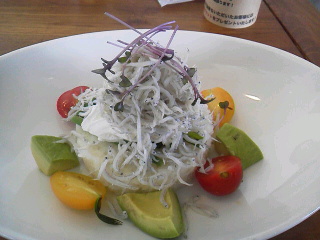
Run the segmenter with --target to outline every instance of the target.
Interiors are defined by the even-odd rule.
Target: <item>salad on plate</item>
[[[31,142],[32,153],[41,171],[49,176],[52,189],[56,196],[67,206],[78,209],[94,209],[99,219],[110,224],[121,225],[122,221],[100,214],[100,207],[106,195],[115,195],[117,204],[108,204],[114,211],[117,218],[129,217],[135,225],[145,232],[157,238],[173,238],[182,234],[186,229],[181,208],[175,190],[181,185],[193,186],[188,181],[195,177],[204,190],[218,196],[230,194],[236,190],[242,181],[243,170],[263,158],[262,153],[257,145],[242,131],[229,123],[235,111],[235,104],[230,94],[219,86],[199,92],[200,84],[196,67],[187,65],[186,60],[178,56],[170,46],[179,27],[173,27],[174,22],[165,23],[142,33],[110,14],[105,14],[124,24],[137,33],[138,37],[129,43],[122,40],[111,44],[120,48],[119,54],[110,60],[102,59],[102,67],[91,71],[105,79],[104,84],[98,88],[79,86],[65,92],[57,100],[57,109],[62,118],[75,124],[75,128],[69,134],[59,137],[40,135],[33,136]],[[165,46],[153,40],[155,35],[169,30],[173,32]],[[90,175],[68,171],[80,164],[84,165]],[[205,214],[208,210],[202,209]]]

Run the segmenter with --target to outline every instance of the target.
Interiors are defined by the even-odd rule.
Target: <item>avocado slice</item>
[[[117,197],[117,200],[122,210],[126,211],[130,220],[139,228],[146,233],[154,237],[159,238],[171,238],[178,237],[184,230],[184,224],[183,220],[180,206],[179,201],[176,194],[172,189],[168,189],[165,196],[165,200],[169,207],[162,206],[164,205],[160,202],[160,197],[161,191],[157,191],[145,193],[128,193]]]
[[[58,137],[53,136],[41,135],[36,135],[31,137],[31,148],[32,154],[39,168],[44,174],[49,176],[58,171],[62,171],[70,169],[75,167],[79,165],[79,161],[77,155],[71,151],[71,146],[67,143],[58,143],[56,142],[63,139]]]
[[[239,157],[241,160],[243,169],[245,169],[257,162],[263,159],[263,155],[260,149],[256,144],[246,133],[232,125],[226,122],[220,129],[217,133],[217,139],[222,142],[224,146],[228,151],[232,155]],[[222,146],[220,146],[220,150],[225,152]]]

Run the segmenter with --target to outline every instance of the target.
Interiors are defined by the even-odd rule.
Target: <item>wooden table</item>
[[[176,20],[181,29],[217,33],[250,40],[276,47],[292,53],[320,66],[320,13],[306,0],[263,0],[257,22],[249,28],[235,30],[219,27],[207,21],[202,15],[204,1],[198,0],[191,2],[166,6],[161,8],[156,0],[45,0],[1,0],[0,5],[0,55],[33,44],[70,35],[92,32],[120,29],[124,29],[125,27],[107,18],[103,13],[107,11],[120,18],[136,28],[149,28],[170,20]],[[320,239],[320,210],[312,216],[295,227],[271,239],[274,240],[286,240],[290,239],[309,240]],[[1,236],[0,240],[5,240]]]

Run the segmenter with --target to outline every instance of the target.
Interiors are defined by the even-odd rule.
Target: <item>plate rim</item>
[[[295,60],[303,62],[303,63],[320,69],[320,67],[304,58],[296,55],[280,48],[269,45],[251,40],[246,39],[217,33],[206,32],[191,30],[184,30],[180,29],[182,30],[178,30],[178,33],[183,32],[181,33],[198,34],[203,34],[215,36],[219,38],[225,38],[242,43],[252,44],[265,49],[269,49],[279,54],[283,54],[283,56],[288,57]],[[92,35],[104,34],[112,32],[132,32],[132,29],[115,29],[113,30],[107,30],[82,33],[71,35],[56,38],[39,42],[23,47],[14,50],[4,54],[0,55],[0,62],[4,58],[11,56],[13,54],[17,54],[21,51],[29,50],[29,49],[40,46],[48,44],[55,41],[62,41],[66,39],[70,39],[74,38],[85,37]],[[136,29],[143,32],[149,30],[145,28],[138,28]],[[165,32],[171,32],[174,30],[168,30]]]

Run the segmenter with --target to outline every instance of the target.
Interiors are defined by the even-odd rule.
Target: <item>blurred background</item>
[[[313,5],[319,10],[320,10],[320,0],[310,0]]]

